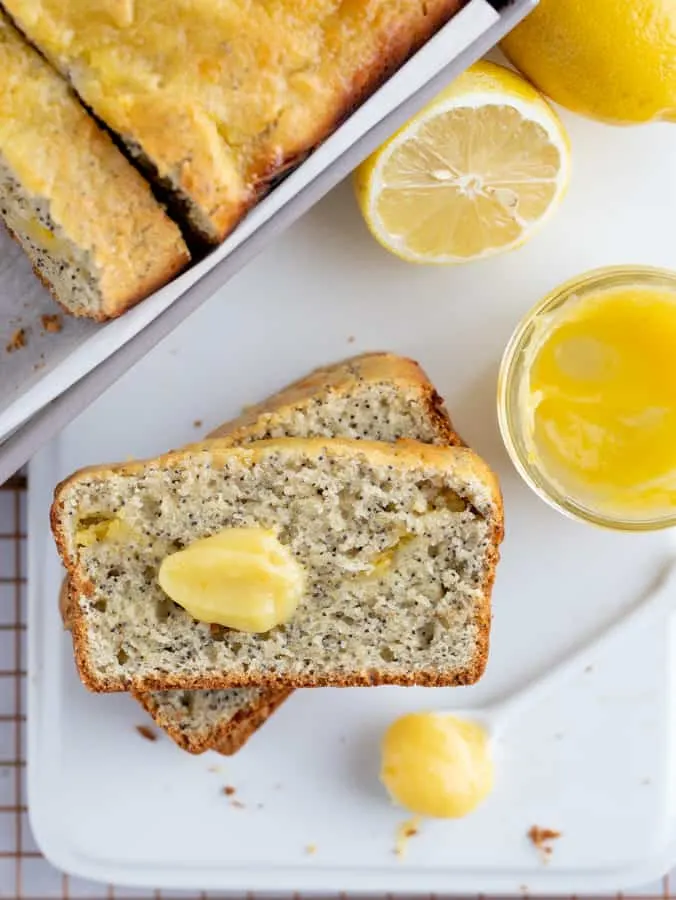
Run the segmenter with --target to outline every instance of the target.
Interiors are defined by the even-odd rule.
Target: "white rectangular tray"
[[[424,89],[469,48],[476,48],[463,65],[467,65],[487,49],[481,37],[491,35],[490,46],[533,5],[534,0],[516,0],[513,9],[502,18],[486,0],[473,0],[446,25],[286,179],[263,200],[225,242],[202,261],[117,320],[102,326],[65,317],[60,334],[43,334],[40,324],[40,314],[56,311],[52,301],[31,273],[28,261],[3,231],[0,237],[0,441],[131,340],[193,288],[201,302],[214,291],[214,279],[208,288],[204,277],[218,272],[217,285],[222,285],[251,254],[250,242],[265,230],[268,238],[284,223],[292,221],[292,206],[297,206],[297,217],[304,206],[302,195],[308,195],[307,203],[315,201],[341,178],[340,173],[330,173],[349,152],[352,168],[425,101],[429,92]],[[28,347],[8,355],[5,345],[16,328],[23,327],[28,335]],[[37,445],[25,442],[21,460],[12,455],[11,463],[16,467],[24,462]],[[3,474],[3,449],[0,445],[0,482]],[[254,241],[259,250],[263,241]]]
[[[667,128],[614,130],[567,116],[576,164],[571,191],[561,211],[533,242],[511,255],[458,269],[411,267],[382,252],[366,233],[347,183],[322,202],[154,350],[37,456],[30,470],[29,529],[29,797],[33,828],[41,848],[56,865],[86,877],[148,887],[322,891],[480,892],[593,893],[648,882],[676,858],[673,634],[668,626],[634,636],[614,657],[592,659],[578,677],[508,734],[493,795],[475,815],[456,822],[425,823],[402,861],[393,854],[395,828],[407,816],[389,805],[377,781],[378,738],[387,723],[406,710],[482,703],[525,682],[633,602],[676,546],[672,532],[632,536],[605,532],[565,520],[530,494],[510,467],[495,424],[495,383],[499,356],[519,316],[551,286],[589,266],[619,262],[673,264],[672,217],[676,202],[676,132]],[[488,674],[476,688],[451,690],[399,689],[316,690],[296,693],[235,758],[189,757],[164,739],[150,744],[135,731],[145,716],[127,695],[90,696],[77,681],[68,638],[60,626],[55,602],[61,575],[46,523],[54,483],[80,464],[151,454],[179,445],[209,428],[313,367],[355,352],[379,347],[419,358],[448,402],[459,431],[499,471],[505,491],[507,535],[494,596],[495,618]],[[533,824],[562,830],[549,865],[543,865],[525,835]],[[233,784],[244,809],[232,807],[221,789]]]

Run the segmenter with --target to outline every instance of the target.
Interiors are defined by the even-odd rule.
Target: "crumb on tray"
[[[200,419],[195,419],[193,422],[193,427],[197,429],[201,428],[204,422]]]
[[[223,789],[223,793],[227,796],[232,796],[236,793],[236,789],[234,787],[230,785],[226,785]]]
[[[11,353],[25,347],[27,343],[27,339],[26,330],[23,328],[18,328],[12,335],[6,346],[6,352]]]
[[[59,333],[63,327],[61,316],[58,314],[43,314],[41,317],[41,323],[45,332],[50,333]]]
[[[317,851],[317,846],[314,844],[309,844],[305,847],[305,851],[307,855],[315,855]]]
[[[243,809],[245,808],[245,804],[238,800],[232,800],[231,799],[230,804],[233,808],[239,809]]]
[[[350,343],[354,343],[356,339],[354,335],[350,335],[347,340],[349,344]]]
[[[561,832],[551,829],[533,825],[528,831],[527,836],[540,855],[542,861],[546,863],[551,855],[553,849],[550,842],[561,837]]]
[[[396,831],[395,844],[395,855],[402,859],[406,855],[408,842],[411,838],[419,834],[421,820],[418,815],[399,824]]]
[[[144,725],[136,725],[136,730],[140,736],[147,740],[154,743],[157,739],[157,735],[155,731],[148,726]]]

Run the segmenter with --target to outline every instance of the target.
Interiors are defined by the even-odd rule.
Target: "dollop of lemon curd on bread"
[[[290,620],[302,597],[306,581],[304,571],[288,548],[281,544],[274,531],[261,528],[226,528],[215,535],[196,541],[183,550],[170,554],[160,565],[158,582],[168,596],[198,620],[250,633],[263,633]]]

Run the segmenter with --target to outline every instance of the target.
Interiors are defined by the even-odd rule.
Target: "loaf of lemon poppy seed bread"
[[[25,34],[70,81],[81,97],[173,195],[195,233],[211,243],[220,242],[275,180],[332,132],[349,113],[464,5],[465,0],[362,0],[356,2],[277,0],[251,0],[245,3],[144,1],[91,3],[87,0],[5,0],[4,6]]]

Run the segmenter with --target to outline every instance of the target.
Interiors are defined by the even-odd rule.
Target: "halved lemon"
[[[370,232],[384,247],[405,260],[419,263],[450,264],[488,257],[520,246],[540,227],[559,205],[569,180],[570,152],[568,137],[556,113],[530,84],[507,68],[483,61],[471,67],[370,157],[355,171],[355,186],[358,203]]]

